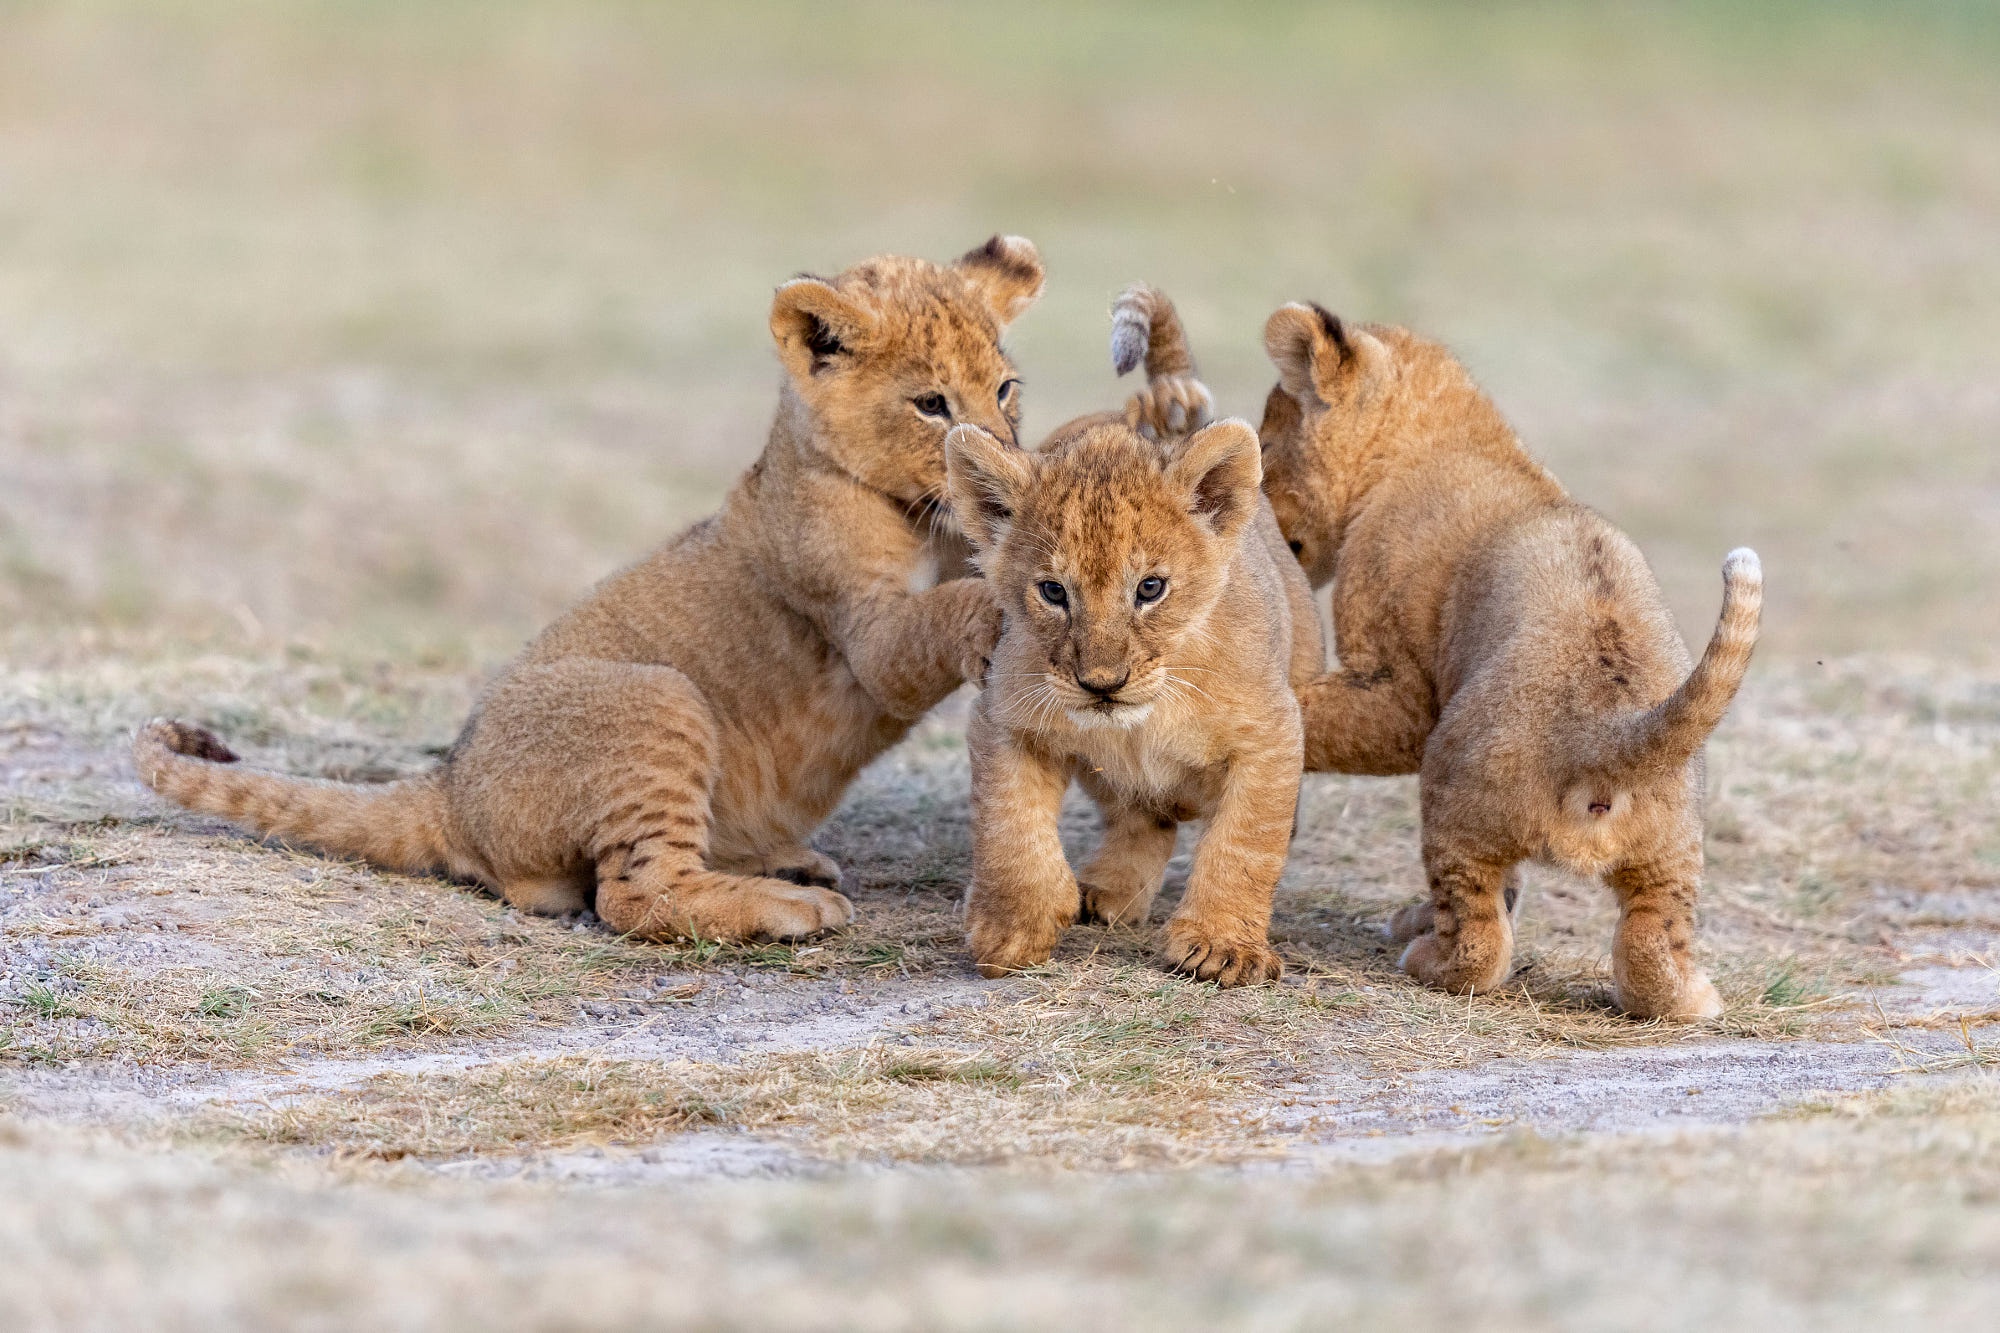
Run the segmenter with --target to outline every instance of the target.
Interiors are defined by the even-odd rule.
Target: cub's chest
[[[1130,728],[1100,728],[1078,731],[1070,747],[1078,770],[1134,799],[1155,803],[1189,804],[1206,808],[1219,784],[1223,765],[1205,736],[1144,725]]]

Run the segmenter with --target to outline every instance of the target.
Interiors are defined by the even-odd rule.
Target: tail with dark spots
[[[1758,637],[1762,599],[1762,575],[1759,557],[1749,548],[1738,548],[1728,554],[1723,565],[1724,597],[1721,613],[1705,652],[1689,676],[1673,694],[1649,710],[1619,720],[1578,755],[1580,772],[1617,788],[1621,778],[1663,773],[1685,766],[1719,724],[1744,679]],[[1606,802],[1582,790],[1592,779],[1579,781],[1578,800],[1589,797],[1589,811]]]
[[[448,870],[445,798],[439,773],[386,784],[348,784],[292,777],[240,767],[239,757],[206,727],[159,718],[139,729],[132,751],[138,774],[147,786],[184,808],[220,817],[263,836],[294,840],[335,855],[359,857],[385,868],[413,874]]]

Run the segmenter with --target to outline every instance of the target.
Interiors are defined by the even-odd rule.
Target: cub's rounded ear
[[[1272,387],[1267,397],[1263,414],[1258,430],[1261,447],[1266,450],[1279,442],[1288,440],[1297,432],[1303,421],[1303,412],[1295,398],[1280,383]]]
[[[784,284],[776,291],[770,316],[770,329],[786,368],[796,379],[807,379],[829,369],[871,339],[876,321],[871,311],[847,298],[821,279],[803,275]]]
[[[954,266],[972,286],[1003,328],[1024,313],[1041,295],[1044,283],[1044,269],[1035,246],[1027,238],[996,234],[983,245],[968,252],[957,260]]]
[[[947,432],[944,443],[946,466],[946,494],[954,522],[978,552],[987,552],[1003,541],[1036,468],[1033,457],[976,425],[961,423]]]
[[[1268,318],[1263,335],[1267,354],[1277,369],[1282,387],[1302,404],[1327,403],[1332,399],[1331,387],[1351,349],[1345,328],[1339,318],[1319,305],[1292,303],[1279,308]]]
[[[1165,467],[1166,478],[1186,494],[1189,511],[1227,541],[1240,534],[1256,511],[1262,478],[1261,453],[1257,434],[1245,421],[1227,418],[1191,435]]]

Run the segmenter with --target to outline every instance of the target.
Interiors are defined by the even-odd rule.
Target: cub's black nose
[[[1079,673],[1076,678],[1079,685],[1099,699],[1109,700],[1129,682],[1129,668],[1118,672],[1115,676],[1111,672]]]

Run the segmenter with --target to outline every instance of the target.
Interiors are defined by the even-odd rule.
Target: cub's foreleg
[[[971,954],[982,975],[993,977],[1046,962],[1062,932],[1077,919],[1080,892],[1058,837],[1059,808],[1070,777],[1066,765],[1019,747],[982,709],[976,710],[967,731],[971,766],[973,869],[966,905]]]
[[[1277,979],[1284,965],[1267,941],[1273,894],[1286,860],[1301,780],[1296,731],[1289,743],[1235,759],[1229,769],[1216,810],[1195,850],[1186,896],[1167,924],[1162,953],[1169,966],[1227,987]]]
[[[1426,984],[1457,994],[1489,992],[1505,982],[1512,970],[1513,922],[1506,896],[1511,861],[1484,857],[1427,836],[1424,857],[1431,895],[1427,929],[1407,943],[1400,964],[1409,975]],[[1420,921],[1422,914],[1404,910]]]
[[[982,683],[1001,629],[1001,612],[984,579],[955,579],[916,593],[887,594],[858,604],[849,613],[839,643],[858,681],[888,714],[906,721],[920,718],[964,682]]]

